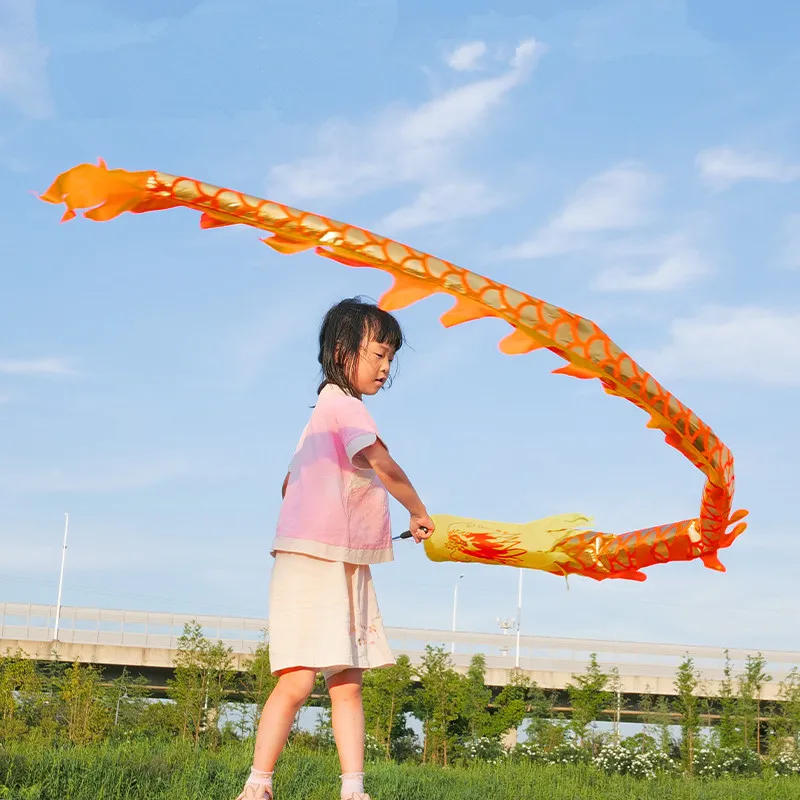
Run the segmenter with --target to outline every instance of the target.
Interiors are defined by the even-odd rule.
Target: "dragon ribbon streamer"
[[[598,379],[607,393],[628,400],[649,415],[647,426],[664,432],[666,442],[681,453],[706,476],[698,517],[616,535],[590,530],[578,530],[579,514],[543,527],[548,535],[535,537],[543,557],[532,557],[525,547],[524,526],[450,519],[445,528],[449,543],[427,552],[438,559],[465,560],[529,566],[559,575],[579,574],[599,580],[610,578],[646,580],[642,569],[660,563],[698,559],[708,568],[725,572],[717,551],[728,546],[746,529],[747,510],[732,511],[734,488],[734,463],[732,453],[705,423],[654,379],[590,320],[445,261],[359,227],[189,178],[153,171],[109,170],[102,160],[97,165],[81,164],[59,175],[40,199],[67,207],[61,221],[74,218],[76,208],[93,221],[108,221],[125,212],[140,213],[183,206],[201,212],[200,227],[206,229],[238,224],[248,225],[271,233],[263,241],[279,253],[292,254],[309,250],[350,267],[373,267],[392,274],[394,281],[378,302],[386,311],[398,310],[441,291],[456,298],[455,304],[440,317],[445,328],[486,317],[502,318],[514,329],[498,346],[505,354],[522,354],[544,348],[565,360],[566,365],[552,372],[582,379]]]

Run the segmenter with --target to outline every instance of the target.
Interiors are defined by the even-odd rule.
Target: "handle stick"
[[[392,541],[412,538],[412,534],[409,529],[407,530],[397,536],[392,537]],[[427,532],[428,528],[422,528],[423,531]]]

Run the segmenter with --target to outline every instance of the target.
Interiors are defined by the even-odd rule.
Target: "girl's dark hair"
[[[330,308],[323,320],[319,335],[319,357],[323,380],[318,389],[318,394],[327,384],[334,384],[351,396],[357,396],[353,381],[365,334],[375,342],[387,345],[398,351],[405,341],[398,321],[390,314],[372,303],[363,302],[359,297],[342,300]],[[388,379],[385,385],[389,385],[392,380]]]

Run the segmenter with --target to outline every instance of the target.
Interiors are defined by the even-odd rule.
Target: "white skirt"
[[[270,607],[268,628],[270,661],[273,674],[292,668],[310,668],[328,677],[349,668],[367,669],[390,666],[394,660],[385,632],[377,601],[369,565],[358,565],[324,560],[298,553],[276,552],[270,586]]]

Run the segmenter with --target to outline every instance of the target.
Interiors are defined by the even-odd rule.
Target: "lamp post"
[[[122,699],[128,699],[127,689],[124,689],[122,693],[118,694],[118,698],[116,704],[115,719],[114,724],[115,728],[118,724],[120,705]]]
[[[521,624],[522,600],[522,583],[523,571],[521,567],[519,569],[518,594],[517,621],[516,622],[516,656],[515,665],[518,669],[520,665],[520,646]]]
[[[456,629],[457,602],[458,598],[458,591],[460,580],[465,576],[461,574],[455,584],[454,591],[452,626],[453,633],[455,633]],[[453,638],[451,645],[451,654],[455,652],[455,639]]]
[[[58,641],[58,633],[60,617],[62,595],[65,559],[67,547],[68,526],[69,518],[68,513],[65,511],[65,523],[61,562],[59,583],[56,614],[54,629],[54,641]]]

